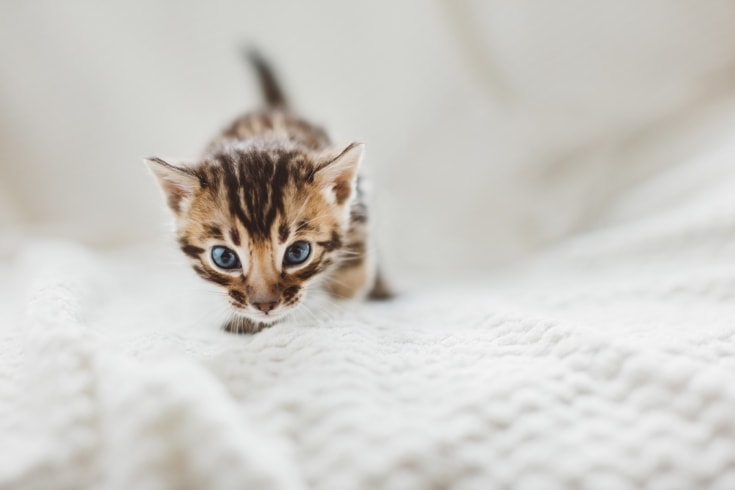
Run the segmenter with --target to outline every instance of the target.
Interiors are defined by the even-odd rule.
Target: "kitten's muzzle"
[[[267,314],[274,309],[279,305],[279,301],[252,301],[251,304],[253,307]]]
[[[265,284],[249,285],[247,286],[248,300],[249,304],[255,309],[267,314],[279,306],[281,302],[281,292],[282,288],[278,284],[266,283]]]

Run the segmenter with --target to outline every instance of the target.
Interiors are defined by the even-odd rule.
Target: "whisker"
[[[346,250],[342,251],[337,252],[338,257],[360,257],[365,256],[365,253],[361,252],[357,252]]]
[[[346,288],[352,288],[352,285],[333,277],[329,277],[328,280],[329,282],[342,286]]]
[[[301,216],[301,214],[306,206],[308,202],[308,200],[305,200],[295,215],[297,216]],[[291,223],[291,227],[293,227],[293,223]]]
[[[313,312],[305,303],[301,303],[299,309],[302,309],[310,315],[314,321],[315,325],[320,323],[317,317]]]
[[[304,225],[308,225],[317,220],[327,217],[331,215],[331,213],[327,212],[312,218],[303,222]],[[291,222],[291,227],[294,227],[298,218],[292,223]]]

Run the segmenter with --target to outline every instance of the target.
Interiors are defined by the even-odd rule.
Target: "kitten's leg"
[[[370,285],[371,274],[366,264],[362,263],[356,265],[352,259],[353,263],[342,265],[331,273],[329,277],[326,281],[325,288],[328,293],[335,298],[340,299],[348,299],[359,298],[365,295]]]
[[[325,284],[326,291],[336,299],[361,299],[366,297],[371,300],[384,300],[391,299],[394,295],[379,270],[366,259],[359,264],[352,260],[347,264],[342,265],[331,273]]]
[[[325,284],[326,291],[332,296],[338,299],[361,299],[366,297],[375,300],[392,298],[392,294],[377,266],[377,261],[367,244],[367,228],[363,222],[353,222],[349,230],[347,243],[343,250],[343,258],[339,265],[328,277]]]
[[[346,236],[345,245],[341,251],[343,255],[341,262],[326,280],[325,289],[329,294],[338,299],[368,298],[377,300],[388,299],[394,296],[377,267],[377,261],[369,244],[368,208],[366,204],[364,187],[364,178],[360,176],[357,183],[357,196],[350,209],[350,224]]]
[[[222,325],[224,330],[230,333],[242,334],[251,333],[256,333],[263,329],[272,325],[273,324],[266,324],[253,321],[243,317],[235,316]]]
[[[394,297],[394,293],[387,283],[379,267],[376,272],[376,276],[371,290],[368,295],[368,299],[377,301],[384,300],[392,299]]]

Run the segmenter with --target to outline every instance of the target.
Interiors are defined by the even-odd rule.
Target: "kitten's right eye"
[[[211,251],[211,257],[214,263],[219,267],[223,269],[236,269],[241,267],[239,259],[236,253],[232,250],[223,246],[214,246]]]

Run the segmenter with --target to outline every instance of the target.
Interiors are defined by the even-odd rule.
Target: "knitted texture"
[[[624,195],[589,230],[482,286],[469,284],[408,291],[394,302],[317,308],[296,319],[254,335],[238,336],[217,331],[217,310],[196,279],[141,254],[102,256],[69,244],[48,243],[32,246],[17,260],[2,266],[2,333],[0,349],[0,487],[18,489],[301,489],[560,489],[735,489],[735,230],[735,149],[723,148],[713,154],[682,165]]]

